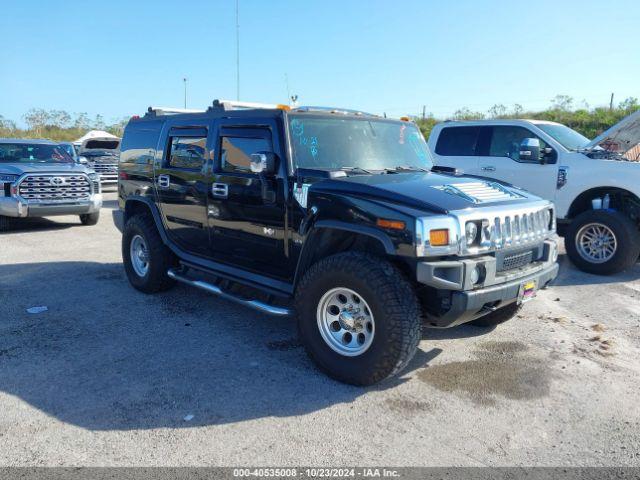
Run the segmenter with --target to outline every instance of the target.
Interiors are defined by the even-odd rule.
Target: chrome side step
[[[273,316],[291,316],[294,310],[284,307],[279,307],[271,305],[255,300],[249,300],[238,297],[224,291],[215,285],[199,280],[192,280],[172,269],[169,269],[166,274],[171,278],[191,286],[196,287],[213,294],[234,302]]]

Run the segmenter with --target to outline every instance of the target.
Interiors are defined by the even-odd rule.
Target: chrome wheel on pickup
[[[370,346],[373,340],[375,332],[374,318],[366,301],[355,291],[345,288],[334,288],[325,293],[318,304],[317,315],[318,327],[323,338],[329,347],[341,355],[354,356],[364,353]]]
[[[617,273],[634,265],[640,254],[640,236],[637,226],[634,221],[622,212],[611,210],[598,209],[586,211],[575,217],[569,225],[565,234],[565,246],[568,256],[575,265],[582,270],[590,273],[607,275]]]
[[[577,249],[580,255],[586,260],[592,263],[603,263],[610,260],[614,256],[617,249],[617,241],[615,233],[606,225],[599,223],[588,223],[579,230],[575,240]]]

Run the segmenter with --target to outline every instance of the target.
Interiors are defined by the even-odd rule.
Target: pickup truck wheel
[[[94,212],[96,213],[84,214],[79,215],[80,220],[83,225],[88,226],[96,225],[98,223],[100,216],[100,212]]]
[[[177,263],[174,255],[164,244],[152,219],[145,215],[135,215],[127,221],[124,227],[122,241],[122,256],[126,274],[133,287],[145,293],[153,293],[166,290],[172,287],[176,282],[167,275],[167,270]]]
[[[11,225],[10,220],[10,218],[5,216],[0,216],[0,232],[7,231],[9,230]]]
[[[512,303],[495,311],[490,313],[470,322],[471,325],[481,327],[492,327],[498,325],[507,321],[514,317],[521,309],[521,305],[516,303]]]
[[[577,216],[568,227],[565,239],[565,246],[568,256],[579,269],[591,273],[603,275],[615,274],[628,268],[635,264],[640,253],[640,235],[636,226],[630,218],[619,212],[604,210],[588,210]]]
[[[360,252],[346,252],[326,258],[315,264],[305,273],[296,290],[296,306],[299,334],[309,356],[329,376],[343,382],[356,385],[372,385],[401,371],[415,354],[421,335],[421,325],[419,303],[410,283],[398,269],[388,261]]]

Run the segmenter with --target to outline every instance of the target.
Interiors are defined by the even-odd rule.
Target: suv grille
[[[484,227],[489,229],[491,244],[497,248],[501,248],[530,243],[542,240],[548,236],[550,225],[546,225],[544,210],[534,212],[495,217],[489,225]]]
[[[21,182],[18,187],[18,195],[24,199],[31,202],[43,202],[76,201],[87,200],[91,194],[91,185],[88,179],[83,175],[62,175],[27,175]]]
[[[503,258],[501,265],[497,269],[498,272],[501,272],[515,269],[520,268],[529,264],[533,262],[533,249],[525,252],[515,254],[507,255]]]

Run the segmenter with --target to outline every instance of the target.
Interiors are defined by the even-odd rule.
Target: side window
[[[251,155],[263,151],[272,151],[271,142],[266,138],[255,138],[235,136],[223,136],[221,142],[221,168],[223,172],[236,173],[251,173],[250,166]]]
[[[480,138],[481,127],[454,127],[444,128],[440,133],[436,146],[436,154],[446,156],[472,156],[476,155],[476,151]]]
[[[498,157],[508,157],[516,161],[524,161],[531,162],[531,160],[521,160],[519,157],[520,145],[523,140],[527,138],[539,138],[529,130],[523,127],[509,126],[493,126],[492,131],[491,140],[489,150],[489,156]],[[544,149],[547,145],[540,139],[541,149]],[[538,163],[537,158],[533,163]]]
[[[206,161],[206,137],[184,137],[174,136],[170,138],[170,143],[168,165],[170,167],[196,170],[200,170]]]

